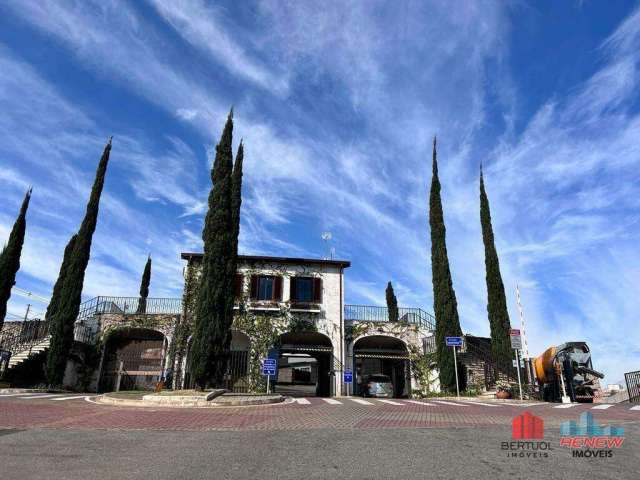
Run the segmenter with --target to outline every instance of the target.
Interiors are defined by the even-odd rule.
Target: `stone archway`
[[[355,393],[362,395],[365,393],[365,386],[372,376],[383,376],[388,377],[392,384],[394,397],[405,397],[410,396],[411,385],[410,376],[409,353],[406,343],[398,338],[385,335],[369,335],[358,338],[353,345],[353,366],[355,389]]]
[[[112,330],[106,338],[100,378],[100,390],[104,391],[141,389],[152,390],[157,382],[162,379],[164,362],[167,349],[167,340],[164,334],[153,329],[138,327],[128,327]]]
[[[275,389],[280,393],[293,396],[313,396],[328,397],[332,395],[333,373],[333,345],[330,338],[324,334],[316,332],[290,332],[280,335],[277,348],[272,351],[270,357],[278,359],[278,369],[275,381]]]

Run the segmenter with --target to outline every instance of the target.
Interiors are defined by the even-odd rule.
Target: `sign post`
[[[270,392],[270,378],[272,375],[276,375],[277,365],[277,360],[272,358],[265,358],[262,362],[262,374],[267,376],[267,394],[271,393]]]
[[[445,337],[446,342],[446,346],[450,346],[453,348],[454,366],[455,375],[456,383],[456,388],[457,396],[459,399],[459,385],[457,365],[456,351],[456,347],[463,345],[463,337]]]
[[[522,347],[521,335],[519,329],[510,329],[510,333],[511,347],[515,350],[516,358],[516,365],[518,382],[520,398],[521,402],[523,400],[523,396],[521,382],[520,366],[519,351]]]
[[[353,374],[351,370],[345,370],[343,373],[343,380],[344,382],[347,386],[347,396],[351,395],[350,394],[350,384],[352,384],[353,380]]]

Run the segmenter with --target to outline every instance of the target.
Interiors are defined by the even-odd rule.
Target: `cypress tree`
[[[54,285],[52,295],[46,311],[45,318],[50,324],[57,313],[60,304],[61,292],[62,287],[68,268],[69,268],[70,258],[74,248],[77,237],[76,233],[70,239],[64,250],[63,258],[57,279]]]
[[[397,300],[393,288],[391,281],[389,281],[385,292],[386,296],[386,300],[388,312],[388,318],[390,322],[397,322],[399,318],[399,314]]]
[[[47,318],[50,322],[51,339],[47,359],[46,371],[48,383],[53,386],[62,384],[67,361],[74,339],[74,324],[79,312],[85,273],[89,260],[93,234],[96,228],[99,209],[99,204],[104,184],[111,148],[111,138],[105,147],[97,169],[95,179],[87,206],[85,215],[78,232],[70,241],[65,250],[65,256],[56,285],[59,289],[54,288],[54,293],[58,297],[50,299],[54,308],[48,308]]]
[[[232,224],[232,184],[233,156],[232,148],[233,110],[230,111],[220,140],[216,147],[216,156],[212,171],[213,186],[209,196],[209,206],[203,231],[204,251],[202,262],[202,271],[195,309],[196,317],[191,352],[191,371],[192,377],[199,388],[205,388],[209,386],[221,387],[226,369],[231,336],[232,311],[233,303],[228,300],[233,294],[233,282],[235,271],[231,271],[234,261],[232,236],[235,230]]]
[[[235,257],[237,257],[238,249],[238,240],[240,228],[240,218],[242,198],[243,157],[244,155],[244,149],[242,139],[241,141],[236,156],[233,169],[232,180],[231,202],[232,222],[233,230],[231,239],[232,241],[232,251]],[[232,270],[232,273],[235,274],[237,264]]]
[[[149,288],[151,276],[151,269],[152,261],[150,255],[149,255],[143,272],[139,294],[139,300],[137,312],[139,314],[146,313],[146,303],[148,296],[149,292]]]
[[[499,262],[494,240],[489,203],[485,188],[482,170],[481,166],[480,177],[480,215],[485,253],[486,280],[488,301],[487,308],[491,334],[491,345],[494,358],[503,365],[511,363],[512,354],[509,335],[510,324],[504,287],[500,271]]]
[[[20,267],[20,260],[26,228],[26,216],[31,196],[32,191],[30,188],[26,193],[18,216],[14,224],[7,243],[3,248],[0,254],[0,329],[1,331],[6,314],[8,301],[11,295],[11,291],[15,283],[16,275]]]
[[[434,309],[436,324],[437,364],[438,362],[440,385],[443,390],[454,390],[456,383],[453,356],[450,348],[445,346],[445,336],[462,336],[457,307],[456,295],[453,287],[446,245],[446,235],[440,191],[441,186],[439,181],[436,152],[436,141],[434,137],[432,167],[433,171],[431,184],[429,217],[431,236],[431,254]]]

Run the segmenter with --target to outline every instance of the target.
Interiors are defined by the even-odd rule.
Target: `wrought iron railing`
[[[50,336],[50,321],[36,319],[20,322],[19,328],[8,328],[0,331],[0,349],[11,352],[12,356],[21,352],[30,351],[33,347],[46,341]],[[90,327],[77,323],[74,326],[74,340],[83,343],[92,343],[95,339],[95,333]]]
[[[387,322],[389,322],[388,308],[380,306],[354,305],[344,305],[344,317],[345,321]],[[398,321],[413,324],[417,324],[424,328],[431,330],[435,330],[435,318],[430,314],[420,308],[412,308],[398,307],[399,315]]]
[[[95,315],[112,313],[117,314],[180,314],[182,311],[182,300],[179,298],[148,298],[144,299],[140,297],[113,297],[99,296],[85,302],[81,305],[78,317],[78,321],[82,321]]]
[[[640,403],[640,371],[633,372],[629,372],[625,373],[625,379],[630,402],[635,403]]]
[[[0,349],[11,352],[11,355],[27,350],[46,339],[49,334],[49,322],[37,319],[33,320],[29,320],[17,323],[12,322],[10,329],[8,324],[0,333]]]

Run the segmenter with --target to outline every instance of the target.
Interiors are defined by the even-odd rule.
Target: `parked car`
[[[393,385],[389,376],[382,374],[373,374],[364,376],[361,386],[361,393],[363,397],[393,397]]]

